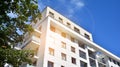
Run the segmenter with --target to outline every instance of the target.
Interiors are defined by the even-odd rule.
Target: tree
[[[12,55],[13,52],[13,54],[16,53],[19,55],[20,55],[19,51],[17,50],[11,49],[11,45],[14,46],[18,43],[23,41],[23,36],[26,32],[30,32],[35,31],[31,28],[33,27],[30,25],[31,22],[36,20],[36,18],[39,18],[40,20],[41,16],[40,12],[38,8],[37,0],[1,0],[0,3],[0,49],[1,47],[0,51],[1,49],[0,53],[4,52],[5,49],[6,53],[9,53],[9,49],[11,52],[11,54],[8,55]],[[8,59],[9,59],[13,60],[14,59],[16,58],[12,58],[12,59],[11,58],[12,57],[4,56],[8,58],[7,59],[4,59],[6,62],[11,64],[14,65],[13,63],[9,62],[7,62]],[[4,65],[4,62],[0,60],[1,65],[3,63]],[[24,51],[20,54],[22,54],[26,53],[26,50],[24,53]],[[4,55],[0,55],[1,58]],[[23,57],[26,58],[27,58],[27,56]],[[17,57],[19,58],[19,56]]]
[[[4,49],[0,48],[0,66],[4,67],[5,63],[8,63],[14,67],[19,67],[19,65],[20,65],[24,62],[29,62],[27,63],[31,64],[31,60],[28,58],[32,58],[34,53],[35,52],[33,52],[26,50],[20,50],[8,49]]]

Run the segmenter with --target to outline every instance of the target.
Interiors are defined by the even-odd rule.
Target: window
[[[105,58],[102,58],[101,61],[102,63],[106,64],[106,62]]]
[[[54,49],[50,48],[49,49],[49,54],[54,56]]]
[[[71,24],[67,22],[67,27],[71,27]]]
[[[84,35],[85,37],[86,38],[90,40],[90,36],[89,35],[85,33]]]
[[[87,67],[87,63],[86,63],[82,61],[80,61],[80,67]]]
[[[66,54],[62,53],[61,54],[61,59],[66,61]]]
[[[90,50],[88,50],[89,57],[93,58],[94,60],[96,58],[95,53]]]
[[[33,65],[36,66],[37,62],[37,60],[33,62]]]
[[[65,42],[61,42],[61,47],[65,49],[66,49],[66,43]]]
[[[80,42],[78,42],[78,46],[84,49],[85,49],[85,44]]]
[[[42,27],[41,25],[39,28],[39,31],[41,31]]]
[[[50,25],[50,30],[54,32],[55,32],[55,27],[51,26]]]
[[[71,46],[71,52],[75,53],[75,48]]]
[[[120,65],[120,63],[118,62],[117,63],[119,67]]]
[[[59,22],[63,22],[63,19],[59,17]]]
[[[86,59],[86,53],[80,50],[79,51],[79,56],[85,59]]]
[[[73,58],[72,56],[71,61],[73,64],[76,64],[76,58]]]
[[[54,67],[54,63],[50,61],[48,61],[48,66],[46,67]]]
[[[66,38],[66,33],[62,32],[61,35],[62,36],[65,38]]]
[[[96,67],[96,63],[94,59],[89,58],[89,60],[91,67]]]
[[[71,38],[71,41],[74,42],[75,42],[75,40],[72,36]]]
[[[80,33],[80,30],[78,28],[74,27],[74,31],[77,31],[75,32]]]
[[[61,67],[66,67],[62,65]]]
[[[116,64],[116,62],[117,61],[113,60],[113,63]]]
[[[49,11],[49,16],[53,18],[54,18],[54,13],[50,12]]]
[[[109,56],[110,63],[112,60]]]

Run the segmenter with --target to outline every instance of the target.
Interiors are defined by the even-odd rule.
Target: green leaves
[[[29,59],[33,57],[34,53],[33,51],[27,50],[20,50],[8,49],[4,49],[0,48],[0,54],[1,52],[0,57],[0,66],[2,66],[6,63],[8,63],[12,65],[14,66],[12,67],[19,67],[20,64],[22,64],[22,62],[26,62],[30,64],[31,64],[32,61]]]
[[[39,9],[38,11],[38,7],[37,0],[13,0],[15,1],[9,0],[1,0],[0,3],[0,25],[1,35],[2,33],[7,34],[4,36],[8,38],[6,39],[5,37],[5,40],[4,38],[0,37],[1,39],[4,39],[4,41],[7,43],[10,42],[13,42],[13,41],[11,41],[11,38],[14,39],[14,42],[15,43],[17,43],[23,41],[19,38],[21,38],[18,33],[16,33],[18,27],[23,33],[23,34],[27,32],[31,32],[33,31],[32,26],[31,27],[28,23],[27,25],[26,22],[30,22],[35,21],[35,18],[39,17],[37,18],[41,19],[41,15]],[[17,16],[13,18],[7,15],[9,13],[13,13],[15,14],[12,14]],[[15,45],[12,43],[11,43],[11,45]],[[16,38],[17,36],[17,39],[15,39],[13,38]],[[1,42],[0,45],[2,44]]]
[[[31,55],[31,52],[29,51],[21,50],[17,50],[11,49],[11,45],[14,46],[18,43],[23,41],[23,36],[26,32],[30,32],[34,31],[31,25],[25,23],[28,22],[35,21],[35,18],[41,19],[41,15],[39,9],[38,11],[38,7],[37,0],[1,0],[0,3],[0,66],[2,66],[6,63],[12,64],[14,67],[18,67],[18,65],[19,65],[23,62],[30,62],[29,55]],[[21,35],[18,34],[20,33],[16,31],[20,30],[23,34]],[[13,15],[8,16],[9,13],[13,13]],[[11,17],[15,15],[17,17]],[[3,48],[5,49],[2,49]]]

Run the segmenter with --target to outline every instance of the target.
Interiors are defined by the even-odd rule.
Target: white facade
[[[31,24],[35,30],[31,35],[27,34],[26,33],[25,38],[22,46],[20,46],[21,48],[26,49],[35,50],[36,52],[34,58],[32,59],[34,64],[33,66],[27,65],[25,66],[28,67],[34,67],[32,66],[39,67],[120,67],[120,58],[114,55],[101,47],[94,43],[92,38],[92,34],[88,32],[65,17],[60,14],[54,10],[48,7],[46,7],[42,13],[42,19],[40,20],[36,19],[37,21],[37,23],[33,23]]]

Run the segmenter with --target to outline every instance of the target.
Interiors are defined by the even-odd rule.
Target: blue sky
[[[39,9],[42,10],[47,6],[49,6],[63,15],[73,21],[77,24],[79,25],[91,33],[92,33],[94,42],[98,44],[102,47],[106,49],[119,57],[120,57],[120,0],[38,0],[39,2]]]

